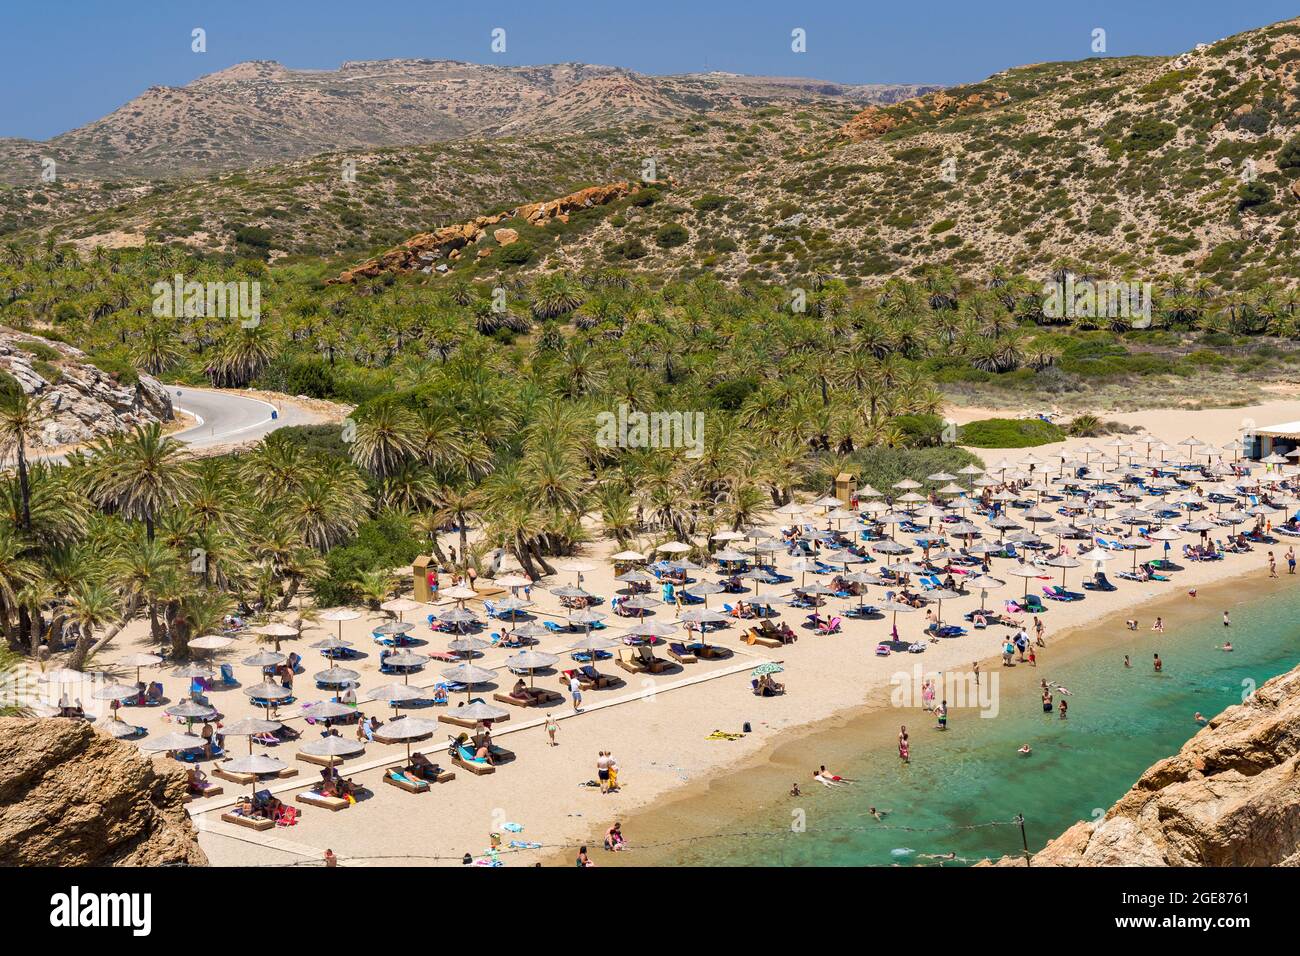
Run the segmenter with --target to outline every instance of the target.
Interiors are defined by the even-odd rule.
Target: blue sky
[[[809,76],[842,82],[970,82],[1019,63],[1088,57],[1094,27],[1106,29],[1107,55],[1168,54],[1300,13],[1294,3],[1254,0],[1240,5],[1216,0],[1101,0],[1065,3],[1060,0],[746,0],[661,0],[634,4],[623,0],[498,0],[453,4],[420,0],[50,0],[3,0],[0,20],[0,135],[44,139],[98,118],[153,85],[178,85],[246,59],[271,59],[298,68],[333,68],[345,60],[396,57],[448,58],[509,65],[574,61],[617,65],[655,74],[715,69],[760,74]],[[492,54],[489,35],[495,26],[506,29],[507,51]],[[191,52],[191,29],[207,30],[207,53]],[[791,52],[791,29],[807,32],[807,53]]]

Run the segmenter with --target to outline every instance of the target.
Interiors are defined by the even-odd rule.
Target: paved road
[[[324,419],[294,405],[285,404],[278,408],[269,402],[219,390],[186,387],[168,386],[174,407],[195,417],[199,421],[192,427],[172,435],[196,448],[210,447],[256,440],[283,426],[318,423]]]
[[[315,414],[296,405],[284,404],[278,407],[268,402],[221,390],[187,387],[167,386],[174,408],[192,415],[198,420],[195,425],[171,436],[197,449],[209,448],[254,441],[282,427],[293,425],[317,424],[326,421],[326,416]],[[67,462],[64,454],[35,453],[29,457],[57,463]],[[9,467],[12,462],[5,461],[0,467]]]

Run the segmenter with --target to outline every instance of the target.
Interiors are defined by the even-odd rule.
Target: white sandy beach
[[[492,833],[545,845],[539,850],[502,855],[507,865],[529,865],[585,843],[596,846],[610,821],[754,758],[786,731],[887,700],[891,676],[920,664],[926,673],[955,671],[996,656],[1010,631],[999,627],[929,644],[924,654],[877,657],[874,645],[888,636],[890,620],[845,620],[842,633],[823,637],[800,627],[806,612],[779,607],[800,640],[777,650],[744,644],[738,623],[708,637],[734,652],[730,659],[692,663],[657,676],[629,674],[604,661],[599,669],[626,679],[622,687],[586,692],[584,712],[576,716],[567,700],[549,710],[559,719],[559,747],[547,747],[538,708],[511,708],[510,718],[494,727],[494,740],[518,756],[486,777],[457,770],[456,779],[417,796],[381,783],[383,768],[405,761],[405,746],[372,744],[340,770],[369,789],[370,796],[340,813],[303,806],[298,825],[259,833],[221,821],[220,813],[251,788],[226,782],[224,795],[191,803],[203,847],[215,865],[318,865],[327,846],[347,865],[459,863],[465,852],[481,856]],[[1050,661],[1053,644],[1073,629],[1125,611],[1144,619],[1143,603],[1237,575],[1266,575],[1265,548],[1216,562],[1186,563],[1172,583],[1119,581],[1114,593],[1089,592],[1085,601],[1049,604],[1041,661]],[[1300,400],[1245,408],[1202,411],[1152,411],[1116,416],[1175,443],[1191,435],[1220,446],[1238,436],[1243,417],[1266,423],[1300,419]],[[305,670],[294,683],[299,702],[279,711],[310,740],[317,733],[298,716],[301,702],[330,696],[315,689],[309,675],[327,665],[307,644],[336,633],[338,625],[323,623],[283,648],[301,653]],[[390,615],[364,610],[360,619],[342,624],[342,634],[365,656],[345,665],[361,672],[359,693],[395,678],[378,674],[378,647],[369,632]],[[599,541],[581,559],[597,569],[585,573],[583,587],[609,600],[619,590],[608,555],[620,549],[613,541]],[[317,777],[317,767],[294,760],[298,744],[286,743],[270,751],[300,769],[298,776],[268,785],[286,803]],[[751,692],[749,671],[765,659],[784,663],[785,696],[759,699]],[[258,669],[238,662],[264,644],[251,634],[210,657],[214,663],[231,663],[242,686],[260,681]],[[612,750],[620,765],[621,792],[608,796],[581,784],[593,778],[599,750]],[[227,722],[261,713],[238,688],[212,690],[210,697]],[[103,663],[149,647],[144,622],[134,622],[103,655]],[[474,662],[502,673],[496,687],[478,686],[476,696],[508,691],[515,678],[502,664],[511,651],[492,649]],[[158,735],[180,729],[157,708],[127,708],[122,716]],[[565,613],[554,595],[536,586],[532,611],[540,619],[563,620]],[[171,702],[187,696],[188,681],[151,667],[141,677],[161,681]],[[416,651],[445,650],[448,635],[429,633],[423,610],[404,615],[420,624],[412,634],[430,643]],[[1040,446],[1032,449],[979,451],[986,462],[1034,455],[1047,459],[1059,446]],[[979,604],[979,592],[943,604],[944,620],[954,623]],[[898,617],[902,637],[919,640],[926,621],[920,612]],[[413,747],[448,767],[444,737],[436,736]],[[1024,583],[1011,577],[1005,587],[988,594],[991,609],[1020,594]],[[433,661],[410,681],[431,687],[444,664]],[[560,654],[574,639],[558,635],[542,640],[539,649]],[[753,730],[741,740],[710,740],[711,731],[739,732],[746,722]],[[246,738],[227,738],[228,754],[247,753]],[[953,410],[952,419],[985,417],[988,411]],[[1087,567],[1067,571],[1067,584],[1075,589]],[[362,710],[391,718],[389,707],[363,703]],[[606,622],[615,636],[630,621],[612,616]],[[560,689],[556,675],[538,674],[538,684]],[[659,607],[650,619],[672,621],[674,609]],[[540,582],[544,587],[573,582],[574,574]],[[709,597],[710,609],[736,597],[722,594]],[[830,597],[827,610],[835,614],[848,604]],[[775,561],[787,574],[791,558],[781,551]],[[759,594],[790,590],[787,585],[764,585]],[[433,718],[438,708],[419,708],[408,712]],[[870,587],[867,600],[881,600],[883,588]],[[1115,571],[1128,567],[1126,555],[1109,565]],[[517,834],[502,829],[508,822],[523,826]],[[992,575],[1007,567],[1007,561],[994,561]],[[783,522],[775,517],[765,523],[773,531]],[[493,621],[484,633],[503,629]]]

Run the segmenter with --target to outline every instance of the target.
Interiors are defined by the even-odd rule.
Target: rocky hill
[[[344,63],[338,70],[294,70],[272,61],[243,62],[180,87],[153,87],[101,119],[38,144],[27,140],[0,140],[0,176],[18,184],[37,180],[40,156],[53,157],[63,178],[168,178],[283,161],[329,151],[420,144],[467,136],[549,136],[736,108],[770,106],[792,108],[810,102],[889,103],[930,90],[934,86],[846,85],[806,79],[752,77],[723,73],[652,76],[614,67],[568,63],[540,66],[501,67],[445,60],[400,59]]]
[[[1100,821],[1077,823],[1031,858],[1033,866],[1300,866],[1300,672],[1299,668],[1264,683],[1251,699],[1218,715],[1174,756],[1152,766]],[[1007,857],[996,863],[1000,866],[1024,866],[1023,858]]]
[[[0,190],[0,232],[93,246],[175,241],[199,250],[262,258],[326,257],[334,274],[419,234],[604,183],[636,180],[653,187],[559,228],[520,236],[528,244],[509,257],[462,258],[451,271],[468,278],[563,268],[611,267],[685,277],[701,273],[791,286],[819,275],[866,283],[940,266],[978,277],[999,268],[1039,275],[1070,259],[1078,272],[1144,281],[1189,273],[1229,290],[1266,280],[1300,282],[1300,21],[1288,21],[1226,38],[1171,58],[1103,58],[1011,68],[977,83],[864,106],[798,82],[717,76],[647,78],[608,68],[572,68],[537,79],[507,70],[513,84],[538,83],[530,113],[508,116],[500,110],[471,137],[425,146],[330,154],[191,183],[75,189],[76,183]],[[544,135],[530,128],[527,116],[544,116]],[[776,100],[787,87],[806,101]],[[357,173],[351,182],[339,175],[345,161]],[[511,132],[508,138],[483,138],[489,130]]]
[[[0,866],[118,866],[207,865],[207,859],[198,844],[197,833],[183,806],[185,775],[179,767],[163,770],[134,746],[95,732],[88,723],[56,718],[31,719],[0,717]]]
[[[168,391],[156,379],[128,368],[102,370],[84,352],[69,345],[31,333],[0,327],[0,381],[40,398],[48,414],[34,447],[41,449],[84,443],[138,425],[173,421],[174,413]]]

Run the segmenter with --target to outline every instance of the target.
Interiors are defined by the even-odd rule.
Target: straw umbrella
[[[936,608],[935,625],[940,624],[942,620],[942,604],[943,600],[953,600],[961,597],[960,593],[951,589],[939,588],[924,593],[922,596],[927,602],[931,601],[936,603]]]
[[[683,589],[689,595],[702,598],[706,609],[708,596],[713,594],[724,593],[727,589],[719,584],[712,582],[702,581],[695,584],[688,586]]]
[[[892,614],[891,625],[891,635],[894,640],[898,640],[897,621],[897,613],[910,613],[918,610],[911,605],[894,600],[888,600],[877,606],[880,610]]]
[[[968,588],[974,588],[980,590],[981,601],[980,610],[985,610],[985,601],[988,591],[1005,585],[1005,582],[986,574],[980,574],[972,578],[965,583]]]
[[[383,736],[387,739],[403,741],[406,745],[407,757],[407,763],[411,758],[411,741],[431,735],[440,725],[435,721],[413,716],[404,716],[396,718],[383,727]]]
[[[300,748],[301,752],[308,755],[329,758],[329,766],[334,766],[335,762],[363,752],[366,746],[363,742],[331,734],[308,742]]]
[[[409,683],[410,668],[417,668],[422,666],[430,660],[428,656],[409,651],[400,651],[390,655],[385,659],[385,663],[390,666],[403,668],[404,683]]]
[[[1061,554],[1047,560],[1045,564],[1052,567],[1059,567],[1062,571],[1061,587],[1065,588],[1066,569],[1073,568],[1080,566],[1080,562],[1069,555]]]
[[[531,650],[525,650],[506,658],[505,664],[513,672],[524,670],[528,672],[530,689],[533,685],[534,670],[554,666],[561,658],[557,655]]]
[[[368,700],[385,702],[393,708],[394,718],[397,718],[397,711],[400,704],[415,700],[428,699],[427,693],[419,688],[404,684],[391,683],[372,689],[364,698]]]
[[[276,701],[284,700],[293,696],[292,691],[278,684],[270,682],[265,682],[241,689],[253,702],[262,701],[267,713],[267,718],[270,719],[270,712]]]
[[[136,683],[140,684],[140,671],[142,667],[159,665],[163,660],[162,656],[150,653],[134,653],[125,656],[116,662],[119,666],[136,668]]]
[[[399,622],[402,621],[404,613],[418,610],[425,605],[410,599],[402,598],[398,598],[380,604],[381,609],[388,612],[397,614]]]
[[[276,651],[279,651],[281,640],[290,637],[298,637],[300,633],[298,629],[289,625],[275,622],[259,626],[252,629],[253,633],[263,636],[271,637]]]
[[[187,733],[174,732],[160,737],[147,739],[139,743],[140,749],[150,752],[179,752],[206,747],[207,741],[202,737]]]
[[[249,746],[249,753],[253,754],[253,737],[261,734],[274,733],[284,725],[279,721],[251,717],[247,717],[221,728],[224,736],[247,736]]]
[[[1025,582],[1024,595],[1028,595],[1029,579],[1041,576],[1042,570],[1034,565],[1022,562],[1006,570],[1009,574],[1023,578]]]
[[[347,608],[336,608],[320,614],[320,619],[326,621],[337,622],[338,626],[338,639],[342,641],[342,622],[359,619],[361,616],[360,612]]]
[[[467,663],[463,663],[440,671],[441,676],[445,679],[454,683],[462,683],[466,685],[467,701],[470,700],[473,685],[493,682],[496,677],[495,671]]]

